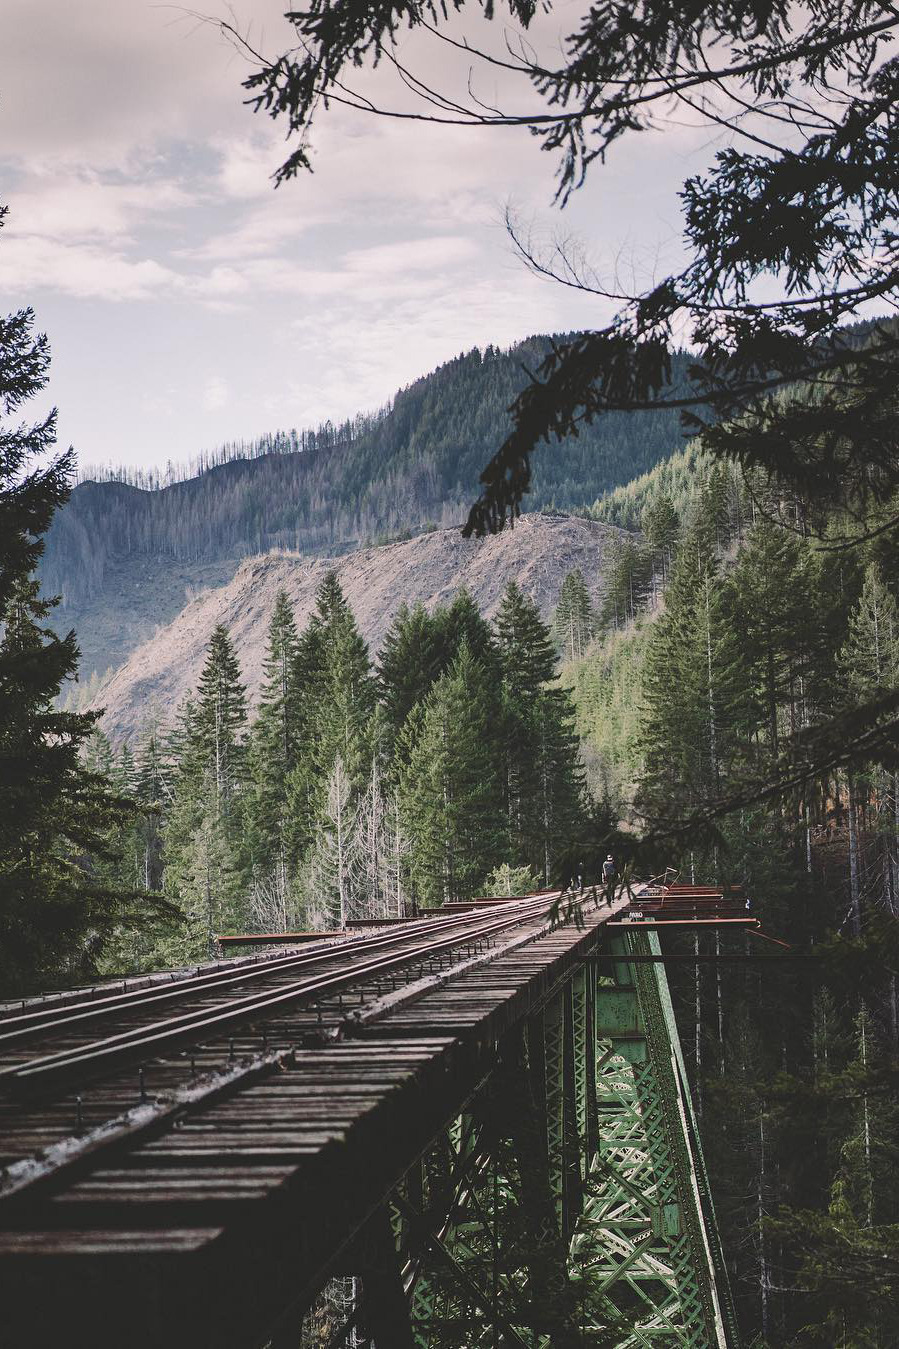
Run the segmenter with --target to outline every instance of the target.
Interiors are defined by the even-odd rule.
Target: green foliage
[[[563,654],[563,658],[570,661],[580,659],[585,653],[595,633],[596,621],[590,596],[580,568],[573,568],[565,577],[560,588],[558,603],[554,615],[554,632]]]
[[[698,1105],[717,1209],[746,1337],[768,1345],[841,1344],[887,1349],[895,1340],[896,1235],[899,1211],[894,1175],[899,1039],[895,914],[899,913],[899,793],[891,759],[879,760],[876,739],[867,764],[829,770],[767,805],[744,799],[717,820],[714,832],[687,845],[671,838],[643,859],[646,866],[679,865],[682,879],[744,881],[765,931],[803,950],[816,941],[821,961],[787,966],[672,966],[669,977]],[[896,690],[896,568],[892,551],[873,540],[863,551],[819,551],[790,510],[781,524],[777,504],[754,483],[756,517],[739,475],[714,475],[697,455],[673,495],[671,474],[660,469],[641,484],[638,501],[648,535],[656,508],[668,498],[683,522],[660,599],[637,624],[609,635],[566,669],[593,786],[610,788],[625,816],[634,801],[656,829],[676,825],[695,805],[734,798],[789,760],[833,713]],[[737,949],[721,936],[699,938],[701,952]],[[860,1064],[860,1017],[866,1026],[868,1066]],[[635,849],[627,836],[611,847],[618,857]],[[687,952],[693,939],[670,936],[672,949]]]
[[[613,541],[606,550],[606,567],[604,601],[602,612],[602,622],[618,627],[634,620],[639,612],[646,607],[651,595],[653,574],[651,554],[641,542],[631,537],[625,537]]]
[[[410,610],[404,603],[398,610],[384,638],[377,660],[377,676],[380,695],[391,731],[396,736],[412,709],[425,695],[446,667],[448,656],[448,643],[446,635],[445,610],[439,609],[431,616],[420,602]]]
[[[646,650],[652,627],[644,618],[630,629],[611,632],[593,646],[584,659],[563,666],[562,681],[571,691],[575,714],[575,726],[579,736],[590,787],[603,798],[614,803],[617,817],[628,813],[641,763],[639,740],[643,709],[643,683]]]
[[[536,605],[513,581],[508,585],[497,616],[496,627],[502,683],[505,731],[502,753],[510,856],[524,858],[547,884],[579,832],[585,813],[583,777],[578,739],[574,729],[574,711],[568,691],[553,685],[556,679],[555,656],[549,628],[542,620]]]
[[[535,892],[540,884],[540,879],[528,866],[514,867],[507,863],[503,863],[493,869],[486,878],[485,889],[490,895],[511,897],[525,895]]]
[[[32,573],[43,552],[45,534],[55,510],[69,497],[72,453],[51,458],[55,432],[55,412],[31,426],[14,421],[25,403],[45,388],[50,358],[45,336],[33,337],[33,313],[26,309],[0,320],[0,988],[6,996],[63,980],[83,978],[92,971],[94,955],[117,922],[137,920],[142,902],[150,909],[150,897],[136,895],[134,882],[126,889],[108,880],[103,870],[113,857],[115,837],[130,818],[130,806],[110,780],[107,764],[90,769],[80,757],[91,735],[97,715],[54,710],[64,682],[75,678],[79,653],[73,632],[59,638],[47,625],[54,601],[43,599]]]
[[[239,795],[246,772],[244,734],[247,717],[245,687],[240,681],[240,668],[227,628],[219,623],[214,629],[209,643],[207,659],[201,674],[189,730],[191,742],[190,757],[193,770],[211,784],[213,810],[225,821],[231,813],[235,798]]]

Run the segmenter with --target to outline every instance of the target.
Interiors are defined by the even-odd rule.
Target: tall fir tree
[[[741,653],[727,614],[725,585],[713,552],[701,531],[691,529],[679,551],[666,594],[665,609],[651,633],[644,672],[645,713],[640,740],[643,764],[637,803],[640,812],[657,825],[673,822],[720,794],[734,750],[739,722],[746,723]]]
[[[662,491],[653,499],[643,513],[642,528],[651,557],[654,581],[662,588],[667,582],[680,536],[680,518],[670,495]]]
[[[237,659],[227,628],[220,624],[213,630],[195,699],[182,708],[182,725],[173,741],[177,759],[174,799],[166,830],[166,890],[182,905],[185,925],[178,949],[182,958],[196,959],[213,951],[216,932],[238,929],[245,919],[246,860],[243,854],[244,793],[246,786],[245,728],[247,717],[245,692]]]
[[[392,735],[398,734],[413,706],[423,698],[446,667],[450,657],[446,632],[446,610],[441,608],[431,615],[419,601],[411,609],[405,604],[401,605],[385,635],[377,659],[378,689]]]
[[[636,538],[627,536],[614,540],[607,549],[605,557],[605,584],[601,617],[604,622],[619,627],[634,620],[639,612],[644,608],[652,592],[652,562],[650,554]]]
[[[508,583],[495,622],[502,675],[504,726],[501,756],[503,766],[509,857],[534,869],[548,882],[556,859],[569,853],[584,823],[583,776],[577,737],[573,728],[574,711],[569,692],[553,686],[556,676],[556,657],[550,633],[535,604],[515,582]]]
[[[244,735],[247,719],[246,693],[234,647],[226,627],[218,623],[211,634],[207,656],[198,685],[191,731],[193,752],[214,793],[214,809],[226,821],[230,815],[236,798],[244,784],[246,771]]]
[[[595,618],[592,604],[581,569],[576,567],[567,573],[562,582],[554,618],[554,631],[566,660],[572,661],[582,659],[595,631]]]
[[[281,590],[277,595],[269,628],[267,652],[263,667],[263,681],[257,713],[248,743],[248,767],[250,784],[244,808],[246,837],[246,850],[255,888],[261,887],[268,896],[274,889],[283,905],[287,903],[288,875],[288,806],[287,783],[298,757],[296,692],[295,681],[298,636],[288,596]]]
[[[42,598],[32,574],[44,550],[44,537],[55,511],[68,500],[74,463],[73,451],[54,457],[56,411],[29,425],[17,420],[22,407],[46,388],[50,358],[46,337],[33,335],[34,312],[24,309],[0,319],[0,990],[8,994],[87,975],[110,930],[125,917],[139,922],[141,899],[105,882],[91,862],[108,857],[114,835],[130,815],[130,803],[113,790],[106,776],[84,766],[80,756],[99,715],[55,710],[64,683],[76,677],[79,651],[73,631],[60,638],[46,623],[55,601]],[[8,210],[0,206],[0,227]]]
[[[418,897],[429,906],[471,896],[492,868],[502,860],[504,827],[502,786],[495,746],[496,725],[491,713],[493,698],[489,676],[464,643],[455,662],[409,719],[402,735],[411,742],[401,753],[400,802],[402,817],[412,839],[410,859],[411,880]]]

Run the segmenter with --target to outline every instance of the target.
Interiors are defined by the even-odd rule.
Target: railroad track
[[[123,1332],[134,1349],[250,1348],[273,1336],[279,1345],[297,1342],[289,1326],[335,1269],[354,1270],[355,1240],[363,1225],[495,1070],[498,1050],[519,1025],[532,1022],[541,1044],[557,1044],[565,1017],[545,1012],[595,951],[601,929],[628,906],[594,891],[564,904],[558,921],[549,920],[555,891],[394,925],[386,931],[142,981],[140,988],[117,984],[0,1011],[0,1349],[50,1349],[61,1340],[98,1349],[118,1349]]]
[[[506,932],[544,919],[555,892],[546,892],[518,900],[393,927],[389,931],[223,965],[172,980],[149,982],[138,988],[89,989],[49,1004],[17,1006],[0,1020],[0,1199],[135,1130],[164,1127],[169,1118],[223,1092],[239,1090],[242,1081],[275,1069],[292,1050],[330,1043],[379,1009],[413,999],[456,970],[490,960]]]

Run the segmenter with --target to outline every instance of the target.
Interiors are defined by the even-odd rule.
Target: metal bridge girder
[[[622,1349],[656,1344],[691,1349],[734,1349],[738,1342],[663,966],[628,962],[629,954],[659,952],[655,933],[635,931],[613,937],[613,978],[598,974],[595,965],[583,965],[502,1048],[496,1071],[424,1160],[423,1214],[433,1205],[423,1227],[410,1221],[408,1193],[421,1190],[418,1178],[396,1200],[404,1221],[403,1254],[414,1339],[418,1349],[489,1349],[504,1345],[541,1349],[614,1345]]]

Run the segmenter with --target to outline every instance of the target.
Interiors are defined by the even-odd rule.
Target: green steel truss
[[[737,1349],[738,1336],[664,970],[660,963],[630,963],[629,954],[659,954],[656,933],[636,928],[613,938],[607,949],[621,960],[583,967],[499,1048],[496,1069],[466,1108],[407,1175],[356,1250],[363,1294],[347,1333],[330,1341],[382,1349],[630,1349],[640,1346]]]

